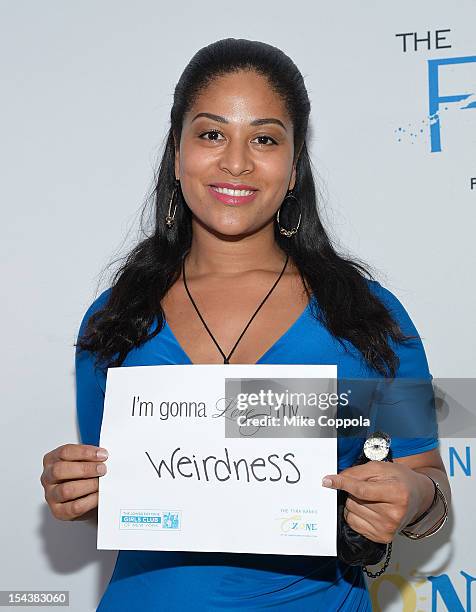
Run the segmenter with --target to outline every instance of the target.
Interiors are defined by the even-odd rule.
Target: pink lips
[[[213,187],[209,185],[208,189],[213,196],[217,199],[227,204],[237,206],[250,202],[256,197],[257,191],[254,191],[250,194],[246,196],[233,196],[216,191]]]

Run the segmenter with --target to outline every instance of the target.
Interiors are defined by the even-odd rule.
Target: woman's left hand
[[[344,510],[344,518],[351,528],[373,541],[381,543],[390,543],[396,534],[418,515],[422,496],[431,482],[426,475],[415,471],[403,464],[385,461],[370,461],[366,463],[346,468],[337,474],[325,476],[323,480],[323,486],[345,490],[348,494]],[[333,484],[324,485],[324,479],[330,479]]]

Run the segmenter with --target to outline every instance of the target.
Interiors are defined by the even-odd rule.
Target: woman
[[[340,377],[431,377],[419,336],[399,300],[370,277],[365,267],[337,254],[318,217],[314,182],[306,142],[310,105],[303,79],[295,64],[277,48],[256,41],[225,39],[201,49],[189,63],[176,86],[169,134],[155,187],[155,230],[132,251],[108,290],[102,293],[86,312],[79,331],[76,356],[77,406],[82,444],[66,444],[45,455],[42,481],[53,516],[66,521],[88,516],[98,505],[98,478],[106,471],[105,454],[97,455],[107,366],[215,363],[337,363]],[[279,610],[371,610],[362,569],[325,557],[173,552],[119,551],[114,573],[97,610],[224,610],[273,608]],[[430,475],[449,496],[449,486],[436,437],[392,440],[394,462],[372,462],[366,466],[352,466],[362,449],[355,439],[338,439],[338,475],[328,475],[331,485],[349,492],[344,517],[351,527],[374,542],[388,542],[431,505],[434,490]],[[441,508],[426,515],[432,525]]]

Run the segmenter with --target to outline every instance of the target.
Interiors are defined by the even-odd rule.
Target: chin
[[[249,229],[243,229],[239,230],[239,229],[222,228],[220,229],[214,229],[215,233],[225,238],[233,239],[234,238],[236,239],[244,237],[253,233],[253,230]]]
[[[211,232],[222,237],[227,238],[239,238],[251,234],[255,231],[248,226],[237,225],[215,224],[212,226],[207,226],[207,229]]]
[[[230,215],[214,215],[207,218],[204,214],[201,219],[198,216],[194,215],[196,221],[201,227],[209,232],[224,238],[236,238],[243,237],[258,231],[258,227],[251,227],[249,223],[244,223],[242,218],[240,223],[234,215],[235,218],[231,218]]]

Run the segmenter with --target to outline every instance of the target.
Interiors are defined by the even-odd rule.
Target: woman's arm
[[[418,508],[412,517],[408,520],[407,524],[412,522],[428,509],[433,499],[434,491],[434,486],[430,479],[425,476],[427,475],[437,482],[443,493],[447,501],[449,511],[451,504],[451,489],[445,467],[438,448],[432,450],[417,454],[394,458],[394,462],[402,464],[410,468],[415,472],[422,474],[421,485],[418,491],[418,495],[420,502]],[[444,509],[441,500],[415,528],[416,532],[423,532],[435,524],[438,519],[442,516]]]
[[[99,447],[99,442],[104,404],[104,392],[106,381],[106,375],[96,369],[93,355],[86,351],[80,352],[76,349],[75,356],[76,402],[77,421],[79,428],[81,443]],[[104,305],[110,294],[110,289],[107,289],[91,304],[83,317],[78,334],[78,341],[84,333],[90,316]],[[89,521],[97,525],[98,518],[98,506],[72,520]]]
[[[433,499],[434,487],[429,478],[421,470],[433,470],[440,478],[443,473],[440,469],[433,467],[412,468],[400,461],[380,461],[376,460],[346,468],[337,474],[328,475],[323,478],[323,486],[344,490],[349,494],[344,509],[344,519],[355,531],[376,542],[390,543],[396,535],[429,507]],[[429,520],[432,527],[443,515],[444,509],[438,504],[438,517],[432,511],[424,519],[425,523]],[[419,521],[417,534],[425,531]],[[407,461],[418,455],[414,454],[404,457]],[[426,480],[432,488],[430,498],[430,491]]]

